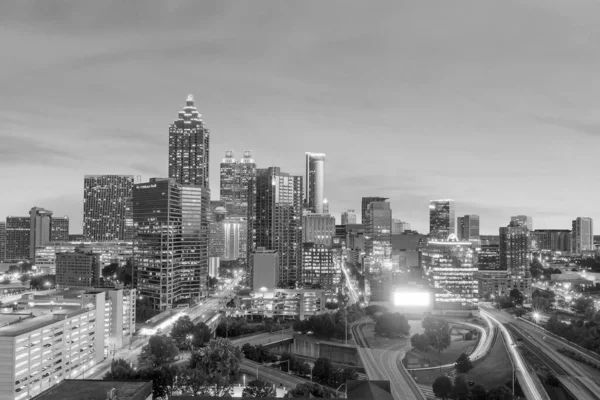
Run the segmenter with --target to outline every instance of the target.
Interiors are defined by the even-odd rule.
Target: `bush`
[[[375,334],[386,337],[395,337],[408,335],[410,331],[410,326],[405,316],[398,313],[385,312],[377,318],[377,321],[375,327]]]

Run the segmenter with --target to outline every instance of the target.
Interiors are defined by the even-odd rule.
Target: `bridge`
[[[281,331],[247,335],[242,337],[237,337],[231,342],[237,346],[241,346],[247,343],[253,346],[261,345],[265,347],[271,347],[284,344],[289,344],[293,342],[293,330],[290,329]]]

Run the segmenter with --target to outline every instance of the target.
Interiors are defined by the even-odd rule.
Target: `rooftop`
[[[95,380],[63,380],[63,381],[32,398],[32,400],[53,400],[57,399],[66,400],[106,400],[108,392],[115,388],[118,400],[145,400],[148,396],[152,394],[152,381],[117,381]]]
[[[71,317],[86,312],[88,308],[74,307],[63,307],[63,309],[59,309],[55,306],[51,312],[49,307],[35,307],[31,309],[21,310],[19,312],[8,314],[1,314],[2,320],[10,324],[0,327],[0,337],[14,337],[57,322],[54,315],[64,315]]]

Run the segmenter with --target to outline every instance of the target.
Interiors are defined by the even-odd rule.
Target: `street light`
[[[534,312],[532,316],[536,324],[539,324],[539,319],[540,321],[541,316],[539,312]]]

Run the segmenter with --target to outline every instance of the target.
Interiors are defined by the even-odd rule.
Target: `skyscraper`
[[[52,211],[37,207],[33,207],[30,211],[30,234],[29,257],[31,260],[35,260],[35,252],[36,246],[42,246],[46,245],[50,242],[51,230],[51,225]]]
[[[85,241],[97,242],[121,240],[131,241],[133,233],[133,227],[131,201],[134,175],[85,175],[84,180],[84,201],[83,234]]]
[[[29,258],[29,252],[31,225],[31,217],[18,217],[8,216],[6,219],[6,231],[5,260],[24,260]]]
[[[519,289],[524,295],[529,295],[531,290],[530,257],[530,240],[529,231],[526,226],[518,225],[512,222],[508,227],[501,227],[499,230],[499,241],[500,269],[507,271],[509,282],[509,287],[513,289]]]
[[[51,222],[50,241],[57,241],[64,242],[69,241],[69,216],[64,216],[62,217],[52,217]]]
[[[455,225],[456,221],[455,216],[455,209],[454,200],[448,199],[443,199],[439,200],[431,200],[429,205],[430,213],[430,237],[440,240],[446,240],[451,234],[455,234]]]
[[[511,221],[512,225],[519,226],[525,226],[531,233],[533,230],[533,222],[532,217],[524,215],[516,215],[518,216],[513,216],[511,217]]]
[[[303,243],[311,243],[328,246],[332,246],[332,240],[335,233],[335,218],[327,214],[307,214],[302,217],[303,221],[302,227],[303,237]]]
[[[378,197],[363,197],[362,199],[361,212],[361,223],[364,224],[366,220],[367,212],[368,205],[372,202],[380,202],[388,200],[388,198]]]
[[[5,260],[6,242],[6,222],[4,221],[0,221],[0,262],[2,262]]]
[[[479,240],[480,236],[480,230],[479,215],[466,215],[462,217],[458,217],[457,222],[457,236],[459,240],[469,241],[472,240]]]
[[[207,188],[209,187],[209,152],[210,138],[209,131],[204,125],[202,118],[194,104],[193,96],[189,95],[186,101],[186,105],[183,110],[179,112],[178,119],[169,127],[169,178],[175,179],[177,183],[188,185],[195,185]]]
[[[411,227],[409,223],[407,222],[402,221],[398,219],[393,219],[392,222],[392,232],[390,232],[394,235],[398,235],[404,232],[405,231],[410,230]]]
[[[351,209],[348,210],[342,213],[341,218],[341,225],[356,224],[356,214],[355,210]]]
[[[301,280],[302,228],[302,177],[294,176],[281,172],[279,167],[271,167],[267,169],[258,169],[250,187],[251,195],[248,202],[248,252],[252,252],[259,247],[263,247],[267,250],[274,250],[278,252],[278,278],[280,283],[286,284]]]
[[[367,210],[366,219],[363,223],[366,230],[365,239],[366,255],[372,255],[378,243],[381,244],[385,243],[390,245],[390,252],[391,250],[391,238],[392,212],[389,201],[374,201],[369,203]]]
[[[305,178],[306,182],[306,191],[305,202],[308,208],[311,212],[320,214],[323,213],[324,189],[324,164],[326,155],[321,153],[314,153],[306,152],[306,174]]]
[[[134,245],[134,264],[137,287],[140,294],[152,300],[154,308],[158,310],[169,309],[180,303],[191,304],[206,293],[208,270],[208,214],[205,210],[209,210],[210,194],[208,189],[198,186],[177,184],[174,179],[152,178],[149,183],[137,184],[133,187],[133,202],[135,230]]]
[[[220,166],[220,200],[227,203],[243,204],[247,204],[248,200],[248,187],[249,183],[256,174],[256,165],[249,150],[245,150],[243,158],[237,161],[232,150],[228,150]]]
[[[334,284],[335,273],[336,274],[333,249],[329,246],[312,243],[304,243],[303,248],[302,275],[303,273],[302,281],[304,285],[318,286],[323,289],[331,289]]]
[[[579,217],[572,221],[572,251],[577,254],[580,254],[585,251],[590,251],[594,250],[593,235],[593,222],[592,218],[586,217]]]

